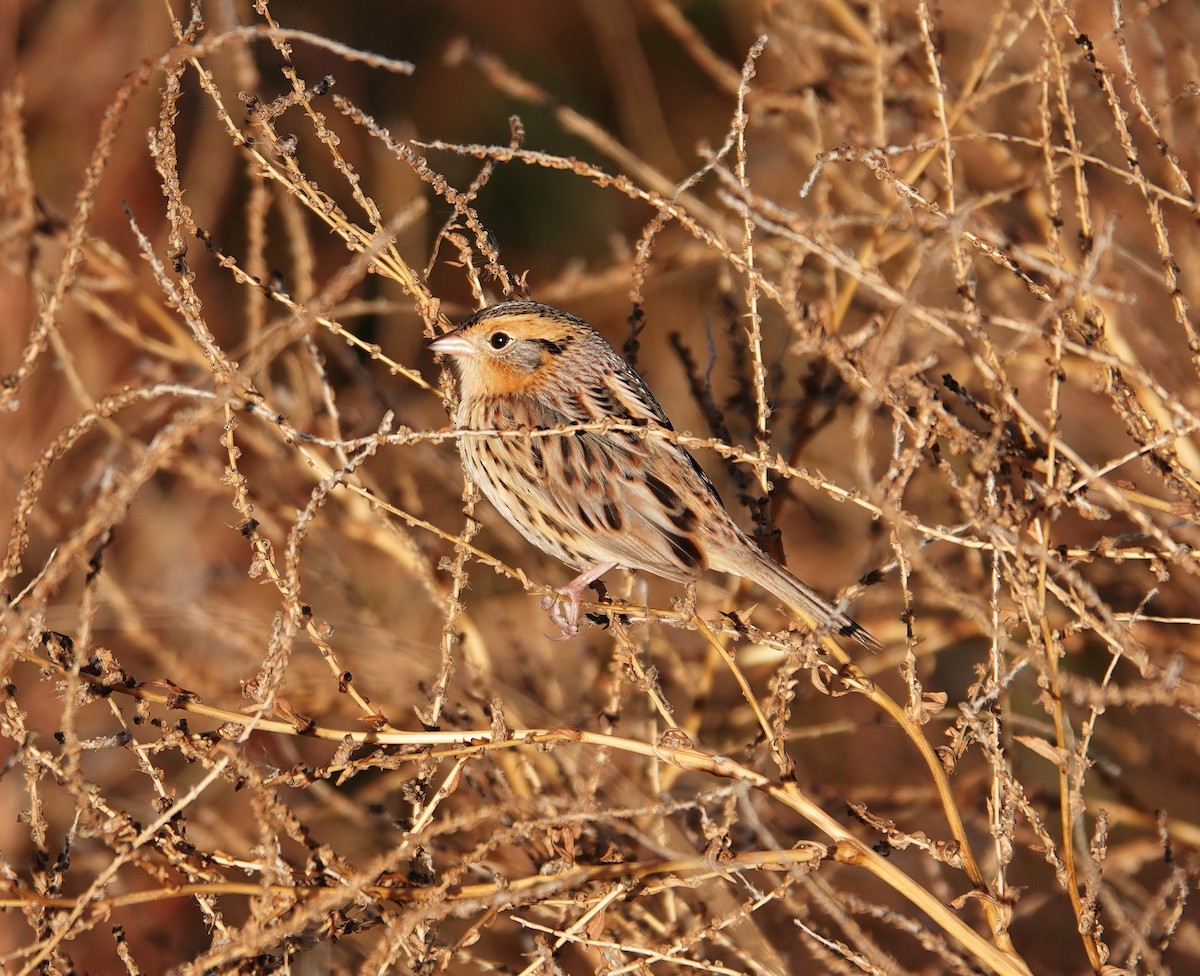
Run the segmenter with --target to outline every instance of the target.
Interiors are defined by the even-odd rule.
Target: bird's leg
[[[590,584],[618,565],[615,561],[595,564],[586,569],[565,586],[557,590],[559,597],[565,599],[565,607],[562,600],[548,595],[542,599],[541,606],[543,610],[549,610],[552,621],[561,628],[562,633],[558,640],[564,640],[576,636],[578,632],[578,623],[583,592]]]

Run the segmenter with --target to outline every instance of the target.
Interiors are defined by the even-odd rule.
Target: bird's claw
[[[578,625],[580,604],[580,597],[568,588],[556,590],[556,596],[545,595],[540,602],[542,610],[549,611],[551,620],[559,627],[561,632],[559,636],[549,638],[556,641],[565,641],[578,635],[579,631]]]
[[[595,583],[601,575],[616,566],[615,562],[595,563],[586,569],[566,586],[556,590],[554,594],[543,596],[541,603],[542,609],[548,611],[553,622],[558,625],[562,633],[556,640],[565,640],[576,636],[579,632],[579,622],[583,592],[590,585],[595,587],[602,598],[607,597],[603,585]]]

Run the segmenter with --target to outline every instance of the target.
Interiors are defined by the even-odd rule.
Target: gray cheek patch
[[[539,342],[531,340],[516,340],[505,352],[504,358],[512,367],[518,370],[531,373],[541,367],[546,362],[546,351]]]

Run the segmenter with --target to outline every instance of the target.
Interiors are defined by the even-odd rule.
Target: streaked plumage
[[[645,570],[675,582],[693,582],[708,568],[751,579],[797,611],[813,627],[852,637],[870,648],[880,646],[870,634],[765,555],[733,522],[708,478],[685,448],[637,431],[601,429],[531,436],[463,436],[457,441],[468,474],[493,505],[529,541],[581,573],[560,591],[568,600],[565,610],[554,604],[554,618],[568,637],[576,632],[582,590],[614,566]],[[508,302],[479,311],[430,345],[435,352],[453,357],[460,379],[460,401],[454,422],[463,431],[555,431],[557,427],[599,424],[672,427],[669,420],[641,378],[588,323],[552,307],[530,302]]]

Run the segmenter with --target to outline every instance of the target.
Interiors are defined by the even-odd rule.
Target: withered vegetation
[[[72,3],[21,4],[4,21],[15,63],[0,80],[0,413],[4,443],[0,743],[0,969],[14,973],[1081,973],[1200,972],[1200,927],[1191,901],[1200,866],[1200,532],[1200,206],[1200,8],[1187,1],[1026,0],[987,4],[597,0],[419,5],[229,4]],[[714,575],[689,592],[635,573],[611,572],[580,638],[556,644],[539,602],[571,572],[530,547],[464,484],[447,415],[455,390],[424,344],[484,302],[529,296],[589,318],[641,369],[674,420],[679,437],[707,467],[739,520],[800,576],[847,605],[887,648],[874,656],[804,632],[752,587]]]

